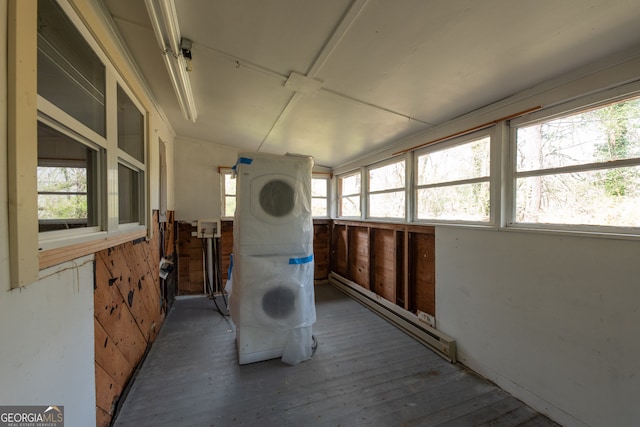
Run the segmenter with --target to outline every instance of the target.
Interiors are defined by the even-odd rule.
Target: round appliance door
[[[288,223],[294,215],[298,215],[302,208],[298,205],[302,199],[298,193],[301,188],[301,184],[297,180],[290,176],[279,174],[268,174],[254,178],[251,182],[251,212],[254,217],[261,221],[274,224]]]

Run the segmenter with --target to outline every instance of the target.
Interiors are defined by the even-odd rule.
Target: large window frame
[[[236,177],[233,169],[229,167],[219,167],[220,181],[221,205],[221,219],[233,219],[235,215],[235,209],[237,197],[236,190]]]
[[[409,199],[407,192],[408,184],[408,171],[410,162],[408,162],[406,156],[394,157],[371,165],[366,168],[366,181],[365,190],[366,210],[366,218],[372,220],[402,222],[407,221],[407,207]],[[372,208],[374,199],[385,199],[384,208],[375,212]],[[393,215],[392,211],[397,204],[401,204],[398,215]],[[401,176],[395,177],[391,176],[394,172]],[[377,171],[381,172],[377,178],[376,175]]]
[[[314,218],[329,218],[330,214],[330,208],[329,204],[330,196],[330,178],[329,174],[323,173],[312,173],[312,213]],[[318,208],[324,210],[324,214],[317,215]],[[320,190],[319,193],[316,189]]]
[[[634,157],[607,161],[585,161],[554,167],[545,167],[524,169],[518,170],[518,131],[535,125],[551,123],[560,119],[566,119],[627,100],[640,98],[640,83],[636,82],[597,93],[510,121],[509,150],[509,163],[506,173],[508,177],[506,191],[507,212],[506,227],[514,229],[547,230],[553,232],[569,232],[625,236],[640,236],[640,226],[616,225],[575,223],[569,222],[519,221],[517,217],[517,204],[518,180],[555,177],[564,175],[597,174],[603,171],[617,171],[627,168],[634,167],[640,170],[640,154]]]
[[[363,178],[365,175],[362,168],[357,170],[348,172],[337,176],[337,218],[362,219],[364,214],[362,213],[366,211],[363,205],[363,188],[365,188],[365,183],[363,183]],[[344,213],[344,207],[347,202],[358,205],[357,206],[358,215],[348,215]],[[353,179],[353,184],[348,187],[357,187],[357,191],[349,191],[345,190],[345,181]]]
[[[450,224],[467,224],[491,226],[496,223],[496,177],[499,173],[497,153],[498,153],[494,126],[480,131],[424,147],[413,152],[413,176],[412,189],[413,201],[412,218],[413,222],[435,224],[441,223]],[[449,200],[449,208],[443,207],[443,213],[427,215],[420,212],[421,207],[420,192],[438,191],[442,192],[453,191],[449,195],[455,197],[455,193],[465,188],[473,193],[484,192],[481,196],[488,205],[485,215],[471,212],[461,206],[452,207],[457,202]],[[420,165],[422,159],[431,156],[446,156],[450,153],[455,155],[465,151],[467,146],[473,151],[473,144],[479,145],[485,143],[489,153],[482,153],[478,156],[466,154],[466,160],[480,163],[479,167],[483,169],[482,171],[467,171],[461,174],[454,171],[451,175],[448,170],[444,172],[444,176],[433,176],[428,179],[422,176]],[[470,206],[471,210],[481,209],[477,204]],[[462,213],[455,213],[454,210],[467,211]]]
[[[10,234],[11,287],[23,286],[38,280],[40,269],[71,260],[107,247],[149,235],[149,196],[147,171],[148,147],[148,112],[129,88],[128,84],[103,51],[73,7],[65,0],[55,1],[105,68],[105,136],[98,133],[38,94],[37,58],[38,54],[38,0],[11,0],[8,4],[9,21],[8,32],[8,147],[8,192],[11,201],[9,210]],[[38,232],[37,198],[38,188],[36,169],[38,161],[37,132],[38,122],[54,125],[67,136],[101,153],[98,160],[99,173],[96,200],[99,212],[98,226],[69,230]],[[144,160],[131,163],[119,152],[117,142],[117,116],[116,93],[118,84],[122,87],[143,115],[144,143]],[[123,161],[136,168],[141,177],[136,188],[141,192],[139,221],[120,225],[118,219],[118,193],[117,168]],[[31,169],[34,173],[23,173]]]

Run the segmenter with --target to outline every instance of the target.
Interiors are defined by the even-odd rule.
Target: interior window
[[[490,222],[490,136],[480,138],[443,148],[431,147],[416,154],[416,208],[416,219],[423,220],[445,220],[479,222]]]
[[[312,217],[328,217],[328,177],[312,177]]]
[[[221,171],[221,175],[223,182],[223,217],[231,218],[234,217],[236,208],[236,184],[237,180],[233,177],[233,171],[230,169],[226,169]]]
[[[338,193],[339,197],[338,216],[343,217],[361,217],[361,206],[360,202],[361,184],[361,173],[359,172],[353,174],[342,176],[338,178]]]
[[[640,123],[640,97],[591,109],[567,116],[516,127],[515,156],[515,223],[542,224],[565,224],[579,226],[640,227]]]
[[[101,136],[105,136],[105,67],[89,45],[64,13],[55,0],[38,0],[38,61],[37,65],[38,94]]]
[[[130,223],[134,223],[143,222],[141,206],[143,206],[142,199],[142,189],[143,173],[133,169],[122,164],[118,164],[118,185],[119,207],[119,224]]]
[[[38,123],[38,166],[37,175],[39,232],[98,226],[97,191],[97,164],[98,152],[65,134],[42,123]]]
[[[406,163],[404,159],[369,169],[368,176],[369,217],[374,218],[405,218],[405,198],[406,192],[405,167]]]
[[[140,162],[144,163],[144,117],[133,102],[121,87],[118,84],[117,91],[117,102],[118,112],[117,116],[118,130],[118,148],[122,150]]]

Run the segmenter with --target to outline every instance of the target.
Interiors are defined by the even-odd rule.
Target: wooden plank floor
[[[177,300],[137,377],[113,426],[263,426],[473,426],[480,425],[503,426],[553,426],[557,425],[498,388],[457,365],[449,363],[383,319],[330,285],[316,286],[317,323],[313,327],[319,346],[313,358],[296,366],[288,366],[278,359],[238,366],[233,332],[229,321],[216,311],[212,301],[204,297]]]

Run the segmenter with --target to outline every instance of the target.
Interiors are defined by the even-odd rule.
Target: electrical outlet
[[[435,328],[435,317],[424,312],[418,311],[418,320],[423,323],[433,328]]]

